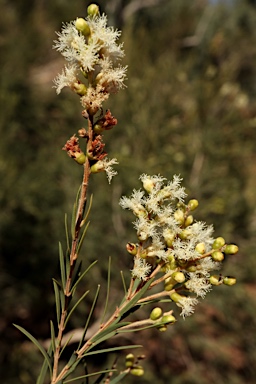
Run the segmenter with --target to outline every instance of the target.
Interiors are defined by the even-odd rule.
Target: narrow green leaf
[[[117,334],[125,333],[129,333],[134,332],[145,330],[151,328],[153,328],[157,326],[157,324],[152,324],[145,326],[138,328],[140,327],[136,328],[132,328],[121,330],[123,329],[117,329]]]
[[[50,324],[51,336],[51,340],[52,350],[55,352],[56,347],[55,340],[56,339],[54,327],[53,323],[50,319]]]
[[[79,242],[77,248],[77,254],[79,254],[79,252],[83,243],[85,236],[89,226],[90,222],[88,222],[85,227],[82,234],[81,239],[80,237]]]
[[[107,290],[106,297],[105,305],[102,317],[100,322],[103,323],[104,317],[105,317],[108,305],[109,297],[110,288],[111,272],[111,257],[109,257],[108,270],[107,286]]]
[[[87,220],[91,210],[93,198],[93,195],[90,196],[89,206],[85,215],[85,216],[82,221],[80,226],[82,227]]]
[[[148,281],[147,282],[138,292],[128,303],[120,312],[120,314],[121,316],[125,314],[127,312],[133,307],[135,306],[138,301],[143,295],[146,292],[154,278],[153,278]]]
[[[29,338],[32,342],[40,351],[44,357],[48,365],[50,371],[50,375],[52,376],[52,372],[51,361],[49,356],[41,344],[36,340],[34,336],[33,336],[27,331],[22,327],[15,324],[13,324],[13,325]]]
[[[57,321],[59,324],[60,320],[60,316],[61,310],[60,305],[61,307],[60,297],[60,293],[58,283],[54,278],[53,281],[55,297],[56,311]]]
[[[74,205],[73,206],[71,222],[71,234],[73,240],[75,236],[76,223],[77,215],[77,210],[79,198],[82,185],[80,185],[80,186],[77,193]]]
[[[116,372],[116,370],[114,369],[107,369],[105,370],[104,370],[88,374],[74,378],[69,380],[65,380],[64,383],[64,384],[67,383],[72,382],[76,380],[82,379],[84,378],[93,376],[98,375],[105,373]]]
[[[44,361],[39,375],[37,380],[36,384],[43,384],[45,383],[45,379],[48,369],[49,368],[47,359],[44,358]],[[52,346],[50,343],[49,349],[48,347],[47,353],[50,359],[51,357],[52,359],[53,349],[52,351]]]
[[[64,325],[65,328],[67,324],[69,320],[69,319],[71,316],[73,312],[77,307],[80,303],[86,296],[89,292],[89,290],[85,292],[72,308],[69,312],[66,318]]]
[[[61,278],[63,290],[65,289],[66,282],[66,278],[65,263],[63,251],[61,243],[59,241],[59,258],[60,262]]]
[[[128,370],[124,371],[110,381],[109,384],[116,384],[120,382],[124,377],[128,375],[130,370],[126,369]]]
[[[36,384],[44,384],[46,375],[47,373],[48,367],[46,359],[45,358],[39,375],[37,379]]]
[[[71,334],[71,335],[67,340],[63,346],[61,350],[60,355],[61,357],[61,355],[65,349],[66,347],[67,346],[74,335],[75,334]]]
[[[66,240],[67,250],[67,254],[71,253],[70,252],[70,242],[69,237],[68,224],[68,220],[66,212],[65,215],[65,220],[64,218],[65,226],[65,230]]]
[[[116,332],[117,329],[126,325],[128,325],[131,323],[129,322],[123,322],[119,323],[120,317],[115,321],[115,322],[110,325],[105,329],[103,330],[91,339],[92,343],[93,343],[97,342],[98,344],[98,339],[100,339],[106,336],[109,338],[107,335],[110,333],[112,333],[114,331]]]
[[[74,203],[72,212],[71,227],[71,232],[72,240],[74,240],[75,236],[75,231],[76,221],[77,207],[76,203]]]
[[[78,348],[78,350],[80,349],[85,337],[90,321],[92,315],[94,311],[99,294],[100,286],[101,285],[98,285],[96,293],[88,316],[87,319],[84,330],[83,335],[80,341]]]
[[[78,280],[80,276],[82,267],[82,261],[77,262],[74,272],[73,273],[73,274],[71,286],[72,286],[72,284]],[[72,296],[73,296],[75,292],[75,288],[73,291],[71,289]]]
[[[73,293],[73,291],[74,291],[76,287],[82,279],[87,273],[98,261],[96,259],[94,262],[90,264],[90,265],[79,277],[74,284],[71,290],[71,293]]]
[[[45,382],[45,378],[49,367],[48,366],[47,361],[45,358],[39,375],[37,379],[36,384],[44,384]],[[50,344],[49,349],[48,347],[47,353],[49,356],[50,358],[52,355],[52,344]]]
[[[123,272],[124,271],[120,271],[120,273],[123,285],[125,296],[127,293],[127,289],[124,277]]]
[[[122,346],[116,347],[108,348],[100,350],[98,350],[90,352],[84,354],[83,357],[91,355],[95,355],[103,353],[107,353],[114,352],[120,350],[130,349],[137,348],[141,348],[144,346],[140,345],[124,345],[126,346]]]

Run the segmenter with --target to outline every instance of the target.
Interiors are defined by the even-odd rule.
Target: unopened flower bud
[[[239,250],[238,246],[233,244],[230,244],[226,246],[224,250],[224,253],[226,254],[233,255],[231,254],[236,254]]]
[[[173,277],[170,277],[166,279],[164,285],[165,292],[166,291],[171,291],[173,288],[177,283],[174,279],[171,278]]]
[[[164,290],[168,292],[172,290],[175,284],[174,284],[168,283],[170,284],[165,284],[164,289]]]
[[[131,374],[135,376],[143,376],[144,372],[144,371],[143,367],[139,366],[135,366],[137,367],[132,368],[130,371]]]
[[[191,211],[195,210],[198,206],[199,204],[198,200],[194,199],[191,199],[188,203],[188,207],[190,211]]]
[[[184,230],[179,233],[179,237],[183,240],[189,239],[188,238],[190,234],[190,232],[189,231],[185,229],[186,230]]]
[[[197,269],[195,265],[191,265],[185,269],[189,272],[195,272]]]
[[[167,330],[167,326],[165,325],[161,325],[156,328],[161,332],[165,332]]]
[[[95,4],[91,3],[93,4],[90,4],[87,8],[87,12],[88,16],[98,16],[99,14],[99,6]]]
[[[154,321],[159,319],[160,317],[161,319],[162,313],[162,309],[160,307],[156,307],[151,311],[150,318],[151,320],[155,320]]]
[[[218,251],[214,251],[211,255],[212,259],[217,262],[220,262],[224,260],[224,254],[222,252]]]
[[[209,280],[211,285],[217,286],[221,285],[223,282],[223,278],[221,276],[217,275],[212,275]]]
[[[151,193],[154,188],[155,184],[150,177],[148,178],[144,178],[143,181],[143,188],[149,193]]]
[[[184,222],[185,227],[187,227],[193,223],[193,219],[194,220],[192,215],[191,215],[187,216],[187,218],[185,220],[185,224]]]
[[[177,266],[177,263],[175,258],[173,254],[169,254],[167,258],[168,260],[168,265],[170,270],[174,270]]]
[[[185,219],[184,215],[184,211],[180,209],[177,209],[174,213],[174,218],[178,224],[183,224]]]
[[[223,237],[219,237],[215,239],[212,246],[213,249],[218,249],[224,246],[225,245],[225,241]]]
[[[198,253],[202,255],[204,254],[206,249],[205,248],[205,243],[201,242],[203,243],[198,243],[195,248],[195,249]]]
[[[172,315],[164,315],[161,320],[163,323],[167,324],[171,324],[176,322],[176,318]]]
[[[170,296],[171,300],[172,300],[176,303],[177,303],[184,297],[176,292],[173,292]]]
[[[76,94],[80,95],[78,96],[82,96],[86,95],[87,91],[87,87],[82,83],[81,83],[78,82],[73,84],[72,88]]]
[[[126,358],[125,364],[127,368],[129,368],[133,366],[135,358],[133,354],[131,353],[127,355]]]
[[[75,21],[75,26],[77,30],[85,36],[89,36],[91,31],[90,32],[90,28],[88,24],[84,18],[77,18],[76,23]]]
[[[126,246],[126,248],[128,252],[129,253],[134,256],[137,254],[137,249],[136,244],[132,243],[127,243]]]
[[[175,238],[175,233],[170,229],[168,228],[163,231],[163,236],[166,243],[167,247],[171,247]]]
[[[181,272],[174,272],[171,277],[177,282],[179,283],[183,283],[185,280],[185,275]]]
[[[231,286],[236,284],[236,278],[228,276],[226,276],[225,278],[224,276],[223,283],[226,285]]]

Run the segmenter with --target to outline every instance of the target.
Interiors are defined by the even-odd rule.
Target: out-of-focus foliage
[[[85,265],[96,258],[100,261],[94,269],[93,279],[84,285],[94,291],[94,283],[100,281],[104,293],[108,256],[112,256],[112,298],[114,303],[121,288],[120,269],[129,271],[131,264],[125,249],[125,242],[135,241],[131,223],[132,215],[121,211],[117,204],[120,196],[139,186],[138,176],[142,173],[155,174],[160,173],[169,179],[175,173],[181,175],[191,197],[197,198],[200,203],[198,218],[214,224],[217,234],[240,245],[240,254],[225,261],[225,272],[237,276],[238,284],[234,288],[218,287],[200,306],[193,317],[180,321],[164,334],[154,330],[136,335],[133,342],[144,344],[147,357],[145,377],[136,380],[144,384],[152,382],[177,384],[210,383],[227,383],[238,384],[255,382],[256,345],[255,336],[256,284],[255,240],[256,220],[255,202],[256,90],[256,9],[253,3],[245,0],[210,5],[205,1],[165,0],[154,6],[140,9],[127,17],[127,7],[133,1],[117,1],[99,2],[103,11],[112,11],[111,20],[119,14],[122,24],[127,63],[129,67],[127,88],[117,95],[108,106],[120,122],[106,137],[108,154],[119,159],[119,174],[109,187],[104,174],[96,175],[90,187],[94,195],[91,223],[84,249]],[[61,149],[66,140],[84,125],[78,99],[67,91],[57,97],[51,82],[62,66],[61,59],[51,49],[53,39],[62,22],[84,15],[87,3],[64,0],[49,1],[31,0],[26,2],[1,0],[0,29],[1,68],[0,163],[0,286],[1,290],[0,323],[0,374],[3,384],[34,383],[41,361],[10,323],[15,322],[27,328],[33,335],[45,339],[49,337],[49,320],[54,314],[51,277],[58,275],[57,241],[64,239],[64,212],[70,214],[73,201],[80,182],[80,168],[67,157]],[[73,327],[83,326],[89,308],[87,302],[78,309]]]

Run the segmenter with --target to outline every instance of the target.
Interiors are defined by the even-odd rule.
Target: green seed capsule
[[[77,157],[76,156],[75,161],[79,164],[81,165],[85,163],[86,159],[86,157],[84,153],[82,153]]]
[[[136,244],[132,243],[127,243],[126,246],[127,252],[134,256],[137,254],[137,248]]]

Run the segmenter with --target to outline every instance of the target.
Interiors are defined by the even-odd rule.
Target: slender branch
[[[61,318],[58,327],[58,333],[56,341],[56,347],[54,355],[53,373],[52,380],[52,384],[56,383],[59,379],[58,372],[59,361],[63,336],[65,328],[65,321],[67,316],[67,312],[71,297],[71,290],[72,280],[77,258],[78,257],[77,250],[79,239],[81,227],[80,225],[82,221],[85,209],[87,196],[87,192],[89,180],[90,172],[90,165],[89,160],[87,157],[84,165],[83,178],[79,200],[78,205],[75,228],[75,232],[72,244],[69,258],[70,260],[70,267],[69,274],[67,277],[66,283],[64,288],[65,300],[64,306],[62,310]],[[90,148],[92,140],[92,136],[93,118],[89,115],[88,122],[89,139],[87,143],[87,149]]]
[[[146,297],[139,300],[138,300],[137,304],[138,304],[149,301],[150,300],[158,299],[158,298],[166,296],[170,296],[171,292],[172,293],[176,291],[174,290],[170,291],[162,291],[158,293],[154,294],[151,295]]]

